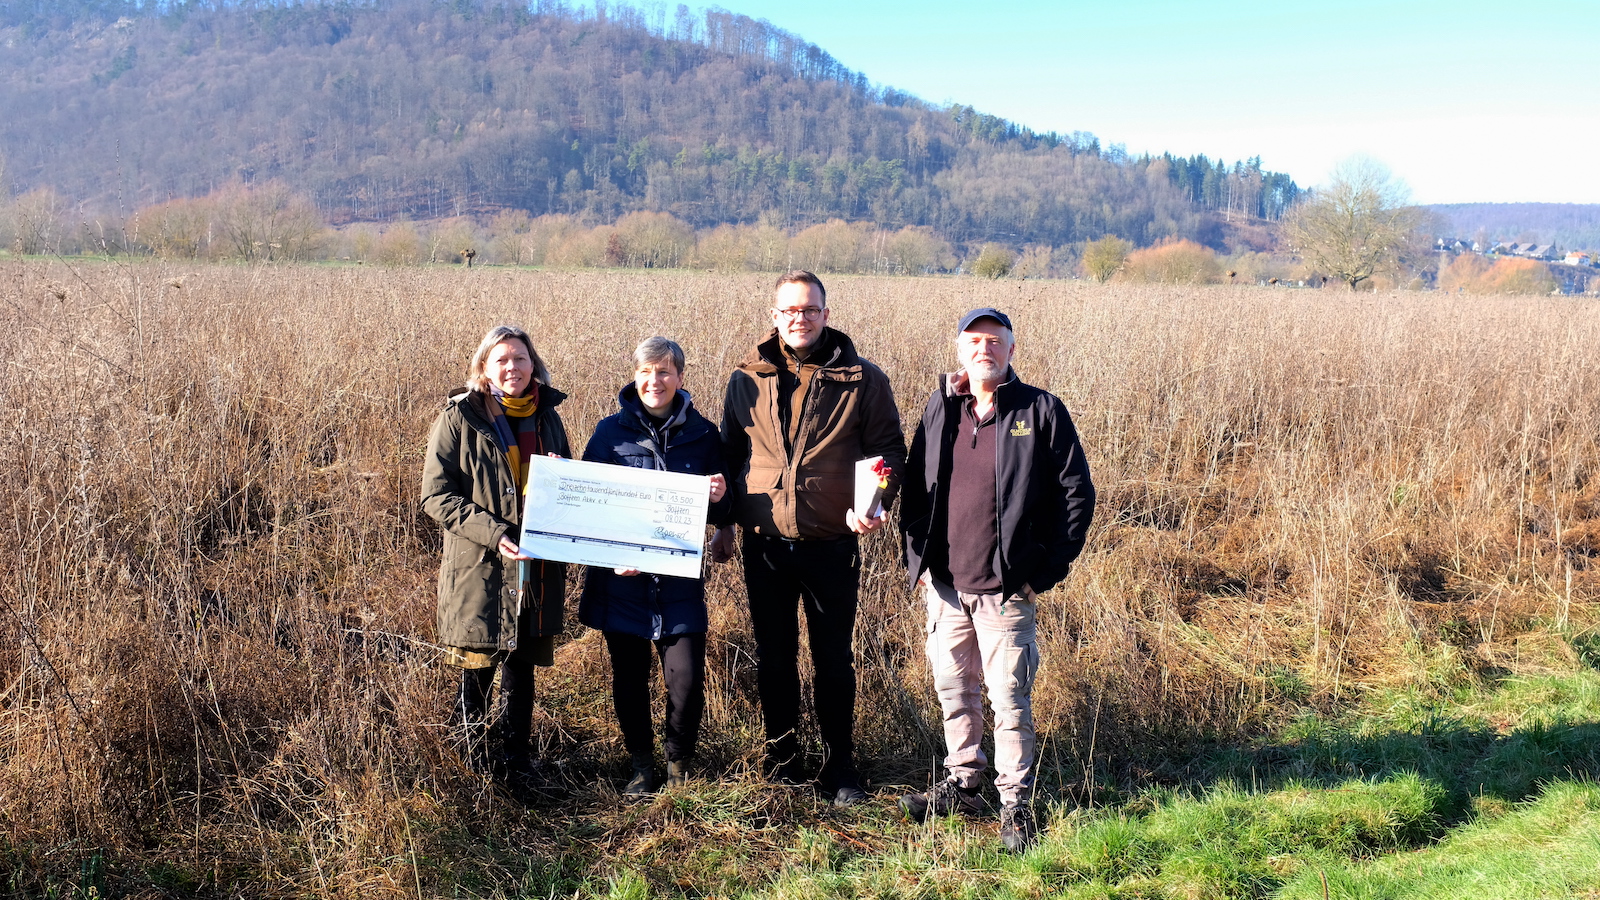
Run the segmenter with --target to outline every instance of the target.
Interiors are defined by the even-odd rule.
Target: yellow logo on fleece
[[[1010,429],[1009,434],[1014,437],[1024,437],[1031,436],[1032,432],[1024,420],[1016,420],[1014,426]]]

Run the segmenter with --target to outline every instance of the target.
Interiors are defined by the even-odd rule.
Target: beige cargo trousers
[[[926,650],[942,712],[946,746],[945,769],[961,788],[979,787],[989,762],[981,746],[984,726],[981,689],[986,686],[995,724],[995,784],[1003,806],[1029,803],[1034,785],[1036,735],[1031,705],[1031,691],[1040,661],[1036,637],[1036,597],[1029,588],[1013,595],[964,593],[926,574],[923,579],[927,612]]]

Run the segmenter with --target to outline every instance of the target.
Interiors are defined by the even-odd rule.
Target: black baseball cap
[[[981,318],[992,318],[1007,329],[1014,330],[1010,319],[1003,313],[996,309],[986,307],[974,309],[966,313],[960,320],[957,333],[967,331],[970,325]]]

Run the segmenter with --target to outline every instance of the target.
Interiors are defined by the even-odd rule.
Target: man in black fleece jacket
[[[1036,828],[1030,805],[1034,779],[1035,736],[1030,693],[1039,662],[1035,628],[1037,597],[1064,579],[1084,545],[1096,498],[1089,470],[1070,415],[1057,397],[1020,381],[1010,366],[1016,342],[1009,318],[998,310],[981,307],[961,318],[956,345],[961,371],[941,377],[913,439],[900,503],[909,580],[923,589],[927,610],[927,650],[944,718],[947,777],[927,792],[902,797],[901,806],[911,818],[984,811],[980,788],[988,761],[981,747],[983,724],[980,675],[994,712],[996,785],[1001,801],[1001,837],[1009,850],[1020,851],[1032,842]]]

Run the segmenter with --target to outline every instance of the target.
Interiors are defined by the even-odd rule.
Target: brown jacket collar
[[[850,338],[843,333],[829,327],[824,330],[815,351],[807,359],[807,363],[813,363],[822,368],[840,369],[860,366],[862,362]],[[786,355],[786,348],[774,328],[765,339],[753,347],[737,367],[753,374],[775,374],[780,368],[788,369],[790,356]]]

